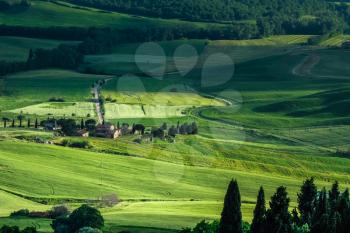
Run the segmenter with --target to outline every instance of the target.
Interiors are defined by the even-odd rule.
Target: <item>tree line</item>
[[[290,203],[286,187],[278,187],[275,193],[271,198],[268,209],[266,206],[264,187],[261,187],[258,193],[256,205],[254,211],[254,216],[251,224],[242,222],[241,197],[239,187],[237,181],[233,180],[229,184],[225,198],[220,222],[216,221],[211,223],[202,221],[193,229],[187,228],[183,229],[180,233],[348,233],[350,228],[350,211],[349,188],[342,192],[340,191],[338,182],[334,183],[328,192],[325,187],[319,192],[313,178],[304,181],[297,196],[298,206],[289,213]]]
[[[275,34],[320,34],[327,33],[338,30],[342,30],[343,26],[344,15],[340,14],[336,5],[330,3],[325,0],[271,0],[267,1],[257,0],[249,0],[245,1],[235,0],[189,0],[185,1],[179,0],[65,0],[72,3],[112,11],[119,11],[128,13],[155,17],[170,18],[177,18],[194,21],[201,21],[226,23],[235,21],[250,20],[257,21],[259,29],[259,36]],[[302,19],[303,16],[314,16],[305,20]]]

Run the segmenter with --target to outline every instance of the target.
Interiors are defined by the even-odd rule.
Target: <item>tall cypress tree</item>
[[[329,225],[330,223],[329,206],[328,204],[327,193],[325,188],[323,188],[323,189],[320,193],[317,201],[317,205],[313,216],[313,219],[310,233],[330,233],[330,229],[333,228]]]
[[[39,128],[38,127],[38,119],[36,117],[35,124],[35,129]]]
[[[337,208],[340,195],[339,187],[339,183],[336,181],[337,182],[333,183],[332,187],[329,193],[329,203],[331,212],[333,212],[337,211]]]
[[[292,232],[291,223],[291,217],[289,211],[288,211],[290,199],[289,200],[288,194],[285,187],[282,186],[277,189],[276,193],[272,196],[270,203],[270,208],[267,212],[266,219],[266,223],[265,232],[272,233],[290,233]]]
[[[250,233],[263,233],[264,231],[265,226],[266,222],[266,215],[265,196],[263,187],[260,187],[259,193],[258,194],[256,206],[254,210],[254,217],[252,222],[251,229]]]
[[[340,221],[337,227],[337,233],[347,233],[347,230],[350,229],[350,222],[348,223],[346,222],[350,220],[348,218],[350,214],[350,206],[349,193],[349,189],[346,189],[342,195],[339,201],[338,210]]]
[[[315,184],[314,183],[314,178],[310,178],[310,179],[305,180],[298,195],[298,208],[301,216],[301,223],[310,225],[311,223],[311,218],[313,214],[314,209],[317,196],[317,188]]]
[[[237,181],[236,180],[232,180],[229,185],[227,191],[224,202],[224,205],[223,210],[221,216],[221,221],[220,221],[218,233],[243,233],[242,224],[241,201],[240,193]]]
[[[81,121],[80,128],[83,129],[85,128],[84,120],[82,118]]]

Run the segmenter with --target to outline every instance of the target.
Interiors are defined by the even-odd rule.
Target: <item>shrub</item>
[[[69,215],[69,211],[67,207],[63,205],[59,205],[61,206],[56,206],[52,207],[51,211],[50,212],[51,218],[55,219],[59,217],[64,217]]]
[[[60,97],[51,97],[49,100],[49,102],[65,102],[64,98]]]
[[[88,227],[82,227],[84,228],[80,228],[77,233],[101,233],[103,232],[99,229]]]
[[[61,145],[64,146],[74,148],[79,148],[83,149],[90,148],[92,147],[90,143],[87,141],[83,141],[69,140],[65,139],[61,141]]]
[[[51,215],[50,211],[41,212],[39,211],[32,211],[34,212],[30,212],[28,216],[34,218],[51,218]]]
[[[22,233],[36,233],[37,231],[38,230],[34,227],[28,227],[24,228],[21,232]]]
[[[5,225],[1,227],[0,232],[1,233],[20,233],[20,231],[18,227],[19,226],[11,226]]]
[[[27,209],[20,209],[22,210],[15,211],[10,214],[10,217],[22,217],[29,216],[29,210]]]

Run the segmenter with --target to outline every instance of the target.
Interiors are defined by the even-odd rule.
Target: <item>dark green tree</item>
[[[339,183],[337,182],[338,181],[334,182],[330,191],[329,192],[329,201],[330,211],[333,212],[337,211],[337,208],[340,195],[339,187]]]
[[[15,119],[13,119],[12,122],[11,127],[14,128],[15,126]]]
[[[317,195],[317,188],[315,184],[314,183],[314,178],[310,178],[310,179],[305,180],[302,186],[301,185],[300,193],[298,193],[298,207],[300,214],[301,220],[301,224],[306,224],[310,225],[311,224],[311,220],[315,206],[316,199]]]
[[[350,215],[350,206],[349,193],[349,189],[346,189],[342,195],[341,196],[340,201],[339,199],[338,211],[340,219],[340,221],[336,230],[337,233],[344,233],[348,232],[345,230],[350,229],[350,223],[348,223],[348,218]]]
[[[70,232],[75,232],[81,228],[84,227],[90,227],[100,229],[104,226],[104,220],[100,212],[96,209],[87,205],[83,205],[77,209],[73,211],[69,217],[69,228]]]
[[[289,211],[288,211],[290,199],[289,200],[288,194],[285,187],[282,186],[278,188],[276,192],[271,198],[270,204],[270,208],[267,212],[266,217],[266,223],[265,232],[272,233],[290,233],[292,232],[291,225],[291,217]]]
[[[17,116],[17,118],[19,121],[19,127],[22,127],[22,122],[24,118],[25,117],[21,114]]]
[[[38,123],[39,125],[38,120],[36,117],[35,124],[35,129],[39,128],[38,127]]]
[[[310,233],[330,233],[331,228],[333,228],[328,224],[330,224],[329,203],[328,201],[326,189],[324,187],[321,192],[320,191],[319,196],[317,200],[317,204],[313,217]]]
[[[263,187],[260,187],[259,193],[258,194],[256,206],[254,210],[254,217],[251,225],[251,229],[250,232],[253,233],[263,233],[264,231],[265,226],[266,222],[266,207],[265,196]]]
[[[85,127],[84,120],[82,119],[81,118],[80,129],[84,129]]]
[[[5,129],[7,126],[7,122],[11,120],[10,119],[6,117],[3,117],[2,119],[3,121],[3,125]]]
[[[241,202],[241,198],[239,189],[238,184],[236,180],[232,180],[229,185],[227,191],[224,202],[224,205],[223,210],[221,214],[221,221],[220,221],[218,233],[243,233],[242,224]]]
[[[30,128],[31,126],[31,122],[29,118],[28,117],[27,124],[27,128]]]

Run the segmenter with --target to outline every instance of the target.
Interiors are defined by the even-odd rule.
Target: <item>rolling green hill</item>
[[[199,27],[220,26],[220,24],[210,23],[195,23],[178,20],[169,20],[136,16],[112,12],[107,12],[92,8],[80,7],[62,2],[50,2],[34,0],[29,8],[19,11],[7,10],[9,11],[0,11],[0,24],[23,26],[40,27],[63,26],[90,27],[94,26],[105,27],[109,27],[121,29],[130,28],[169,27],[173,27],[181,25],[195,27]]]
[[[50,40],[37,39],[18,37],[12,37],[2,36],[0,39],[0,60],[4,61],[26,61],[28,57],[30,49],[35,49],[39,48],[48,49],[56,47],[61,43],[66,44],[77,43],[75,42],[62,41]]]
[[[190,226],[204,217],[211,219],[217,218],[221,207],[221,202],[226,184],[232,177],[236,178],[240,181],[244,204],[243,209],[246,220],[250,219],[252,208],[251,202],[255,200],[256,192],[256,186],[263,184],[267,191],[267,195],[271,195],[275,187],[282,184],[287,186],[295,202],[295,195],[302,179],[293,179],[282,176],[272,177],[268,174],[183,165],[144,159],[96,153],[53,146],[37,145],[29,143],[1,141],[1,166],[7,169],[1,171],[1,189],[23,195],[29,198],[35,197],[43,200],[68,199],[76,200],[83,199],[95,199],[99,196],[114,193],[124,200],[121,205],[110,209],[101,209],[107,220],[107,226],[143,226],[175,229],[186,225]],[[23,204],[22,207],[37,208],[28,204]],[[320,185],[329,185],[329,183],[319,182]],[[13,207],[8,206],[8,212],[12,211]],[[16,173],[15,178],[10,174]]]

